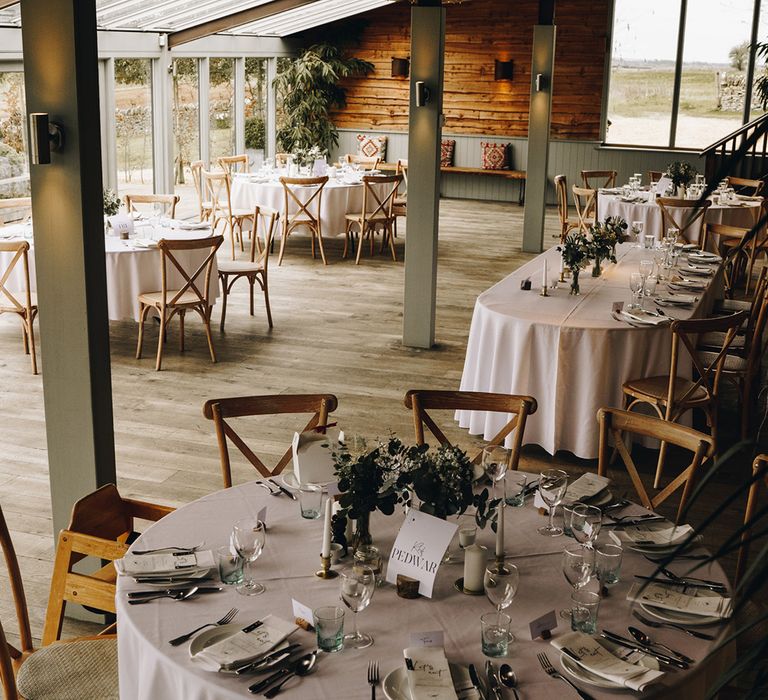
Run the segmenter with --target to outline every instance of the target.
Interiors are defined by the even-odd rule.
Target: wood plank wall
[[[448,6],[446,28],[445,133],[516,137],[527,137],[529,92],[533,26],[537,20],[538,0],[470,0],[463,5]],[[410,6],[404,2],[365,13],[362,31],[358,20],[327,25],[314,39],[356,37],[349,47],[352,54],[374,63],[375,71],[367,77],[347,81],[348,94],[347,107],[333,115],[337,127],[381,131],[406,131],[408,122],[408,79],[391,77],[391,57],[408,57],[410,49]],[[610,0],[559,0],[556,6],[557,41],[552,123],[552,137],[558,139],[598,140]],[[494,62],[496,58],[514,62],[513,81],[494,81]]]

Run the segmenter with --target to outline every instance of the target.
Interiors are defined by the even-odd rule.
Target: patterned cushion
[[[508,152],[510,144],[504,144],[492,142],[485,142],[481,141],[482,155],[482,169],[509,169],[509,161]]]
[[[387,140],[387,136],[370,136],[363,134],[357,134],[358,146],[358,154],[369,158],[378,157],[381,161],[386,161]]]
[[[452,139],[443,139],[441,142],[441,152],[440,163],[441,167],[448,167],[453,166],[454,160],[454,154],[456,141]]]

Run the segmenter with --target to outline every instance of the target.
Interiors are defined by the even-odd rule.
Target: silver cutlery
[[[689,664],[695,663],[694,659],[683,654],[660,642],[655,642],[645,633],[641,630],[629,625],[628,630],[632,637],[639,643],[650,648],[657,647],[665,650],[670,654],[679,658]]]
[[[619,322],[626,323],[631,326],[637,328],[643,328],[647,327],[647,324],[636,323],[626,318],[619,317],[616,313],[612,313],[613,318]]]
[[[468,669],[471,682],[473,686],[477,692],[481,700],[487,700],[487,695],[484,691],[482,686],[480,682],[478,674],[474,664],[469,664]]]
[[[269,492],[270,495],[279,495],[280,491],[278,489],[274,489],[271,485],[264,481],[256,481],[255,483]]]
[[[279,682],[263,695],[270,698],[278,694],[283,685],[295,676],[301,676],[305,675],[311,671],[315,664],[317,656],[317,650],[296,659],[287,667],[283,669],[278,673],[250,686],[248,689],[252,694],[257,694],[277,681]]]
[[[235,673],[239,675],[262,672],[266,670],[274,670],[282,663],[286,662],[295,651],[300,648],[301,644],[295,643],[266,655],[256,661],[247,663],[246,665],[236,668]]]
[[[181,601],[186,600],[195,595],[198,591],[198,587],[193,587],[189,589],[183,589],[171,591],[163,591],[158,594],[150,595],[146,597],[133,599],[129,599],[128,604],[133,605],[144,604],[151,601],[159,599],[166,598],[176,601]]]
[[[290,674],[284,679],[274,686],[264,694],[264,698],[272,698],[279,694],[283,686],[290,680],[295,677],[300,678],[310,673],[314,666],[317,656],[317,650],[311,654],[311,659],[300,665]]]
[[[163,586],[168,586],[190,584],[195,584],[201,582],[209,582],[215,580],[214,576],[197,577],[193,576],[185,577],[171,577],[161,578],[149,576],[133,576],[135,583],[152,584]]]
[[[301,649],[298,655],[292,655],[292,657],[283,661],[270,675],[254,683],[249,687],[249,691],[254,694],[264,691],[271,685],[288,675],[292,673],[302,659],[308,658],[311,654],[304,654]]]
[[[495,700],[501,700],[500,681],[496,675],[496,671],[494,665],[490,660],[486,660],[485,667],[486,676],[489,693]]]
[[[519,695],[516,689],[517,683],[516,674],[509,664],[504,663],[500,666],[499,673],[499,679],[504,686],[512,690],[516,700],[519,700]]]
[[[633,616],[642,623],[653,628],[662,628],[666,627],[676,629],[696,638],[712,641],[716,638],[714,635],[709,634],[690,629],[678,624],[651,620],[643,616],[636,611],[632,611]]]
[[[204,624],[188,633],[168,641],[170,645],[177,646],[187,641],[198,632],[203,629],[210,626],[221,626],[230,623],[235,618],[239,611],[237,608],[232,608],[221,618],[218,621]]]
[[[279,489],[279,491],[291,498],[293,500],[297,499],[296,495],[277,482],[273,478],[269,478],[268,481],[273,485]]]
[[[594,700],[593,696],[584,691],[579,688],[567,678],[558,672],[551,663],[544,652],[537,654],[537,658],[544,672],[551,677],[561,680],[571,686],[583,700]]]
[[[689,583],[693,583],[694,582],[700,584],[707,585],[721,589],[725,592],[726,588],[725,585],[717,581],[710,580],[687,576],[681,577],[661,565],[659,569],[663,575],[672,580]]]
[[[635,575],[634,578],[640,580],[649,582],[664,586],[673,586],[687,588],[698,588],[712,591],[718,593],[725,594],[726,588],[721,584],[714,585],[678,578],[671,580],[662,580],[654,576]]]
[[[169,588],[164,590],[142,591],[134,591],[127,594],[129,600],[140,600],[162,595],[171,596],[180,593],[184,593],[193,590],[197,593],[205,594],[219,592],[224,589],[220,586],[216,587],[208,587],[187,586],[183,587]]]
[[[684,670],[689,669],[689,664],[679,658],[653,651],[646,646],[639,643],[635,640],[631,640],[622,636],[611,632],[607,630],[602,630],[600,634],[602,638],[630,649],[634,649],[642,652],[654,658],[659,662]]]
[[[145,555],[162,553],[167,552],[172,552],[180,554],[191,554],[197,551],[203,547],[205,543],[201,542],[200,544],[189,547],[170,546],[152,549],[138,550],[134,550],[130,551],[130,554],[135,555]]]
[[[368,666],[367,681],[371,688],[371,700],[376,700],[376,687],[379,681],[379,666],[377,662],[370,661]]]

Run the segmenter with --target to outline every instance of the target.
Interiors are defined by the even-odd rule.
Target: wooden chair
[[[240,242],[240,251],[244,251],[243,238],[243,226],[246,221],[252,222],[253,211],[249,209],[233,209],[231,198],[231,179],[227,173],[202,170],[201,174],[205,192],[211,203],[211,224],[214,234],[220,223],[224,223],[225,229],[229,229],[233,261],[236,254],[235,248],[236,240]]]
[[[281,265],[283,258],[288,237],[297,228],[304,226],[310,230],[311,240],[312,257],[316,259],[315,243],[317,239],[323,265],[327,265],[322,236],[321,209],[323,190],[328,181],[327,175],[321,177],[295,178],[281,177],[280,182],[283,187],[283,211],[281,237],[278,264]],[[291,214],[291,209],[296,210]]]
[[[661,171],[649,170],[648,171],[649,185],[653,186],[666,174]]]
[[[344,159],[347,164],[354,165],[358,165],[361,170],[367,170],[365,171],[375,170],[378,166],[380,162],[380,158],[376,156],[371,157],[355,154],[345,154]]]
[[[611,438],[616,449],[620,455],[642,505],[650,510],[655,510],[657,506],[666,500],[676,491],[682,488],[675,521],[678,522],[694,485],[697,471],[705,459],[711,459],[714,453],[714,439],[691,428],[653,417],[613,408],[600,408],[597,417],[600,426],[599,439],[598,472],[599,476],[606,476],[611,460],[609,454],[609,438]],[[693,453],[693,460],[662,489],[651,496],[643,483],[624,441],[624,436],[628,434],[658,439],[664,444],[672,444]],[[659,489],[658,484],[653,484],[653,490]]]
[[[597,190],[601,188],[614,188],[618,171],[612,170],[581,170],[582,181],[585,189]]]
[[[514,430],[509,468],[517,471],[527,417],[537,411],[537,401],[529,396],[479,392],[427,390],[409,390],[404,397],[405,407],[412,410],[416,441],[420,445],[425,444],[424,424],[441,445],[450,445],[450,442],[429,414],[427,410],[468,410],[504,413],[513,416],[496,435],[488,441],[488,445],[501,445]],[[475,464],[481,463],[482,449],[471,461]]]
[[[662,215],[662,228],[658,241],[662,239],[667,230],[672,227],[678,229],[680,237],[687,243],[695,243],[701,247],[703,240],[703,231],[706,214],[711,204],[710,200],[703,201],[660,197],[656,201]],[[677,216],[682,218],[677,218],[668,208],[677,208],[682,210]]]
[[[743,524],[743,529],[740,539],[739,551],[734,583],[738,585],[747,568],[750,545],[754,535],[753,529],[755,524],[754,519],[763,517],[758,512],[758,500],[763,486],[768,487],[768,454],[761,454],[756,457],[753,463],[752,482],[749,489]]]
[[[208,192],[204,187],[202,173],[206,167],[202,160],[191,162],[190,167],[197,196],[199,209],[199,221],[207,221],[211,216],[213,207],[212,203],[209,199],[205,199],[204,194]]]
[[[220,331],[224,333],[224,328],[228,297],[235,282],[239,279],[246,278],[250,287],[250,315],[254,316],[254,288],[257,281],[263,292],[269,329],[273,327],[268,288],[268,262],[275,226],[279,218],[279,212],[265,207],[256,206],[254,213],[255,226],[251,240],[250,261],[218,261],[218,276],[221,284],[222,296],[222,309],[220,325]],[[260,229],[264,233],[264,247],[262,248],[259,237]]]
[[[554,180],[555,191],[558,207],[558,213],[560,224],[560,242],[563,243],[569,231],[578,227],[578,223],[568,219],[568,205],[567,182],[565,175],[555,175]]]
[[[745,240],[751,229],[721,224],[704,223],[701,245],[701,250],[716,249],[724,259],[724,272],[725,294],[728,298],[732,297],[738,281],[743,264],[749,261],[750,253],[747,243]],[[746,283],[749,287],[749,279]]]
[[[720,379],[729,348],[739,328],[748,316],[747,311],[741,311],[728,316],[705,319],[676,320],[671,325],[671,350],[669,374],[629,380],[621,386],[625,399],[625,409],[629,411],[638,404],[649,404],[659,417],[670,422],[676,422],[684,412],[698,408],[703,410],[707,418],[714,445],[717,441],[717,414]],[[698,336],[713,332],[724,332],[722,346],[715,356],[704,361],[696,347]],[[681,344],[685,349],[693,364],[694,378],[678,375],[679,356]],[[662,474],[666,452],[666,443],[661,441],[654,488],[658,488]]]
[[[764,186],[764,181],[760,179],[751,179],[729,176],[726,179],[728,183],[728,186],[733,188],[737,194],[748,196],[757,196],[761,194]]]
[[[22,335],[24,351],[31,356],[31,361],[33,374],[38,374],[34,330],[34,322],[38,312],[36,296],[31,290],[28,255],[30,247],[28,241],[0,241],[0,253],[4,252],[14,254],[9,263],[4,270],[0,269],[0,316],[4,313],[15,313],[22,323]],[[25,289],[20,293],[9,290],[6,285],[15,268],[21,263],[21,274]]]
[[[583,188],[573,185],[572,188],[573,198],[577,216],[577,221],[574,228],[578,227],[584,234],[588,233],[590,227],[595,224],[596,216],[596,198],[597,194],[596,190]]]
[[[156,309],[160,317],[160,323],[156,364],[156,370],[160,371],[167,327],[175,315],[179,314],[180,326],[180,351],[184,352],[184,325],[186,311],[195,311],[202,319],[205,329],[212,362],[216,363],[216,358],[210,330],[210,320],[212,308],[210,296],[210,277],[217,250],[223,242],[223,235],[202,238],[174,240],[161,239],[158,244],[161,252],[161,290],[139,294],[140,314],[136,360],[141,358],[145,320],[150,309]],[[190,273],[174,254],[177,251],[205,251],[207,248],[207,254],[194,272]],[[168,275],[169,264],[186,280],[180,289],[168,289]],[[197,287],[202,276],[204,285],[202,291]]]
[[[153,205],[156,210],[158,205],[162,205],[163,215],[171,218],[175,218],[176,206],[180,200],[179,195],[165,194],[126,194],[124,198],[126,209],[129,214],[139,213],[139,209],[134,205],[141,204],[146,204]]]
[[[370,254],[373,255],[375,234],[378,227],[382,228],[382,239],[381,248],[382,252],[388,241],[393,261],[397,260],[394,244],[394,201],[403,178],[401,174],[391,176],[375,175],[367,175],[362,178],[363,188],[362,208],[360,214],[346,214],[345,244],[342,258],[347,258],[349,244],[353,239],[353,227],[357,227],[359,232],[359,241],[356,257],[356,264],[360,263],[361,254],[364,241],[366,237],[370,240]],[[380,196],[380,189],[384,189],[384,195]]]
[[[721,254],[726,255],[733,249],[735,257],[734,279],[738,278],[742,270],[745,270],[745,291],[748,296],[752,281],[752,275],[757,261],[760,256],[768,256],[768,224],[764,221],[768,214],[768,200],[764,200],[760,210],[758,222],[762,220],[762,226],[742,245],[743,240],[752,229],[737,229],[720,242]]]
[[[223,156],[218,159],[219,166],[231,177],[235,173],[249,173],[249,159],[247,154],[238,154],[240,155],[227,156]]]
[[[401,175],[403,179],[400,189],[394,199],[392,213],[394,217],[394,225],[393,230],[394,236],[396,239],[398,235],[397,226],[397,221],[398,217],[407,217],[407,196],[408,174],[408,163],[407,159],[398,159],[396,166],[396,175]]]
[[[263,477],[269,477],[281,473],[292,458],[292,444],[286,451],[274,467],[270,469],[263,462],[248,446],[227,421],[232,418],[258,416],[311,413],[312,416],[302,432],[326,426],[328,422],[328,415],[337,409],[338,399],[333,394],[305,394],[301,395],[281,394],[213,399],[206,401],[203,407],[203,415],[214,422],[219,448],[224,488],[232,486],[231,466],[227,438],[232,442]]]

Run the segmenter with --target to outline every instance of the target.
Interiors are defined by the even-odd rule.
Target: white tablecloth
[[[670,334],[669,326],[636,328],[615,320],[611,315],[613,302],[630,300],[629,277],[646,253],[628,243],[617,247],[618,265],[605,265],[602,277],[593,280],[589,267],[580,274],[581,296],[569,296],[569,280],[545,299],[539,296],[543,258],[547,259],[552,278],[559,269],[560,252],[553,248],[529,262],[478,297],[474,309],[460,390],[532,395],[538,402],[538,411],[527,419],[524,444],[538,444],[551,454],[565,449],[582,458],[595,459],[598,453],[598,425],[595,414],[600,407],[623,407],[622,383],[633,378],[663,374],[669,372]],[[461,427],[489,439],[499,431],[507,421],[504,415],[477,411],[460,411],[456,413]],[[693,309],[666,307],[665,312],[676,319],[707,315],[720,289],[719,276],[704,294],[699,293],[700,303]],[[533,290],[520,290],[520,282],[531,277]],[[690,366],[681,351],[681,374]]]
[[[158,248],[135,247],[134,241],[124,241],[114,236],[106,236],[105,243],[108,313],[110,320],[139,320],[138,294],[161,290],[160,252]],[[211,236],[210,229],[195,231],[183,231],[137,224],[135,236],[148,239],[172,238],[185,239]],[[191,274],[207,256],[208,250],[176,251],[174,255]],[[186,281],[170,262],[168,268],[169,289],[181,288]],[[9,289],[19,291],[23,289],[22,267],[18,263],[7,284]],[[211,297],[213,304],[219,293],[219,288],[216,261],[214,260],[210,285]],[[29,261],[31,289],[36,291],[36,272],[33,246],[30,250]],[[9,253],[0,253],[0,270],[4,270],[13,255]],[[201,276],[200,285],[204,282]]]
[[[598,220],[602,221],[609,216],[618,216],[626,220],[630,227],[634,221],[642,221],[646,234],[655,235],[658,241],[662,239],[662,214],[658,204],[643,202],[622,202],[619,195],[599,192],[598,197]],[[706,223],[715,224],[723,224],[737,227],[750,228],[757,222],[760,210],[760,202],[745,201],[738,205],[710,205],[704,218]],[[678,208],[667,208],[677,221],[682,223],[686,211]],[[710,240],[707,247],[714,252],[716,248],[717,240]],[[693,226],[698,230],[698,223]]]
[[[257,579],[267,586],[264,595],[244,598],[231,589],[183,602],[163,600],[136,606],[127,605],[127,591],[148,588],[120,578],[117,595],[120,700],[239,700],[248,696],[247,687],[261,677],[239,677],[202,670],[189,659],[189,643],[173,648],[166,641],[219,618],[233,606],[240,610],[235,622],[246,625],[269,614],[292,620],[291,597],[309,606],[339,605],[339,579],[324,581],[314,577],[321,545],[321,521],[301,520],[298,504],[282,496],[273,498],[253,482],[212,494],[180,509],[152,526],[139,541],[142,547],[194,544],[203,540],[212,548],[226,544],[235,519],[255,515],[263,505],[268,506],[266,547],[255,567]],[[378,588],[368,609],[359,614],[359,628],[375,637],[374,645],[364,650],[346,650],[336,654],[320,654],[315,672],[286,689],[286,697],[316,700],[357,700],[371,696],[365,679],[368,660],[379,661],[382,677],[403,664],[402,650],[410,645],[410,634],[444,630],[446,654],[452,662],[482,667],[479,616],[492,609],[485,596],[467,597],[454,589],[453,582],[463,574],[462,563],[440,566],[432,599],[405,600],[397,597],[393,585]],[[527,624],[542,613],[567,606],[571,589],[561,573],[561,551],[572,539],[540,537],[535,528],[545,521],[530,504],[524,508],[506,508],[507,551],[521,572],[520,586],[515,601],[509,609],[516,641],[511,645],[510,662],[517,673],[521,697],[533,700],[562,700],[572,694],[561,681],[547,677],[536,661],[536,653],[544,651],[555,664],[559,655],[543,640],[531,641]],[[720,658],[702,659],[716,643],[690,638],[673,630],[651,630],[655,638],[700,661],[688,671],[666,673],[662,683],[634,697],[700,700],[721,668]],[[655,567],[638,554],[625,551],[621,581],[600,604],[599,626],[625,635],[627,625],[636,623],[624,598],[633,581],[631,573],[651,574]],[[399,512],[392,517],[374,516],[371,522],[373,539],[386,556],[403,519]],[[697,576],[726,581],[717,564],[704,567]],[[308,649],[314,648],[314,634],[299,630],[293,637]],[[597,700],[626,695],[584,686]],[[491,530],[477,536],[493,552]],[[706,629],[723,637],[726,633],[724,626]],[[558,617],[560,634],[570,627]],[[678,573],[684,573],[683,563],[671,567]]]

